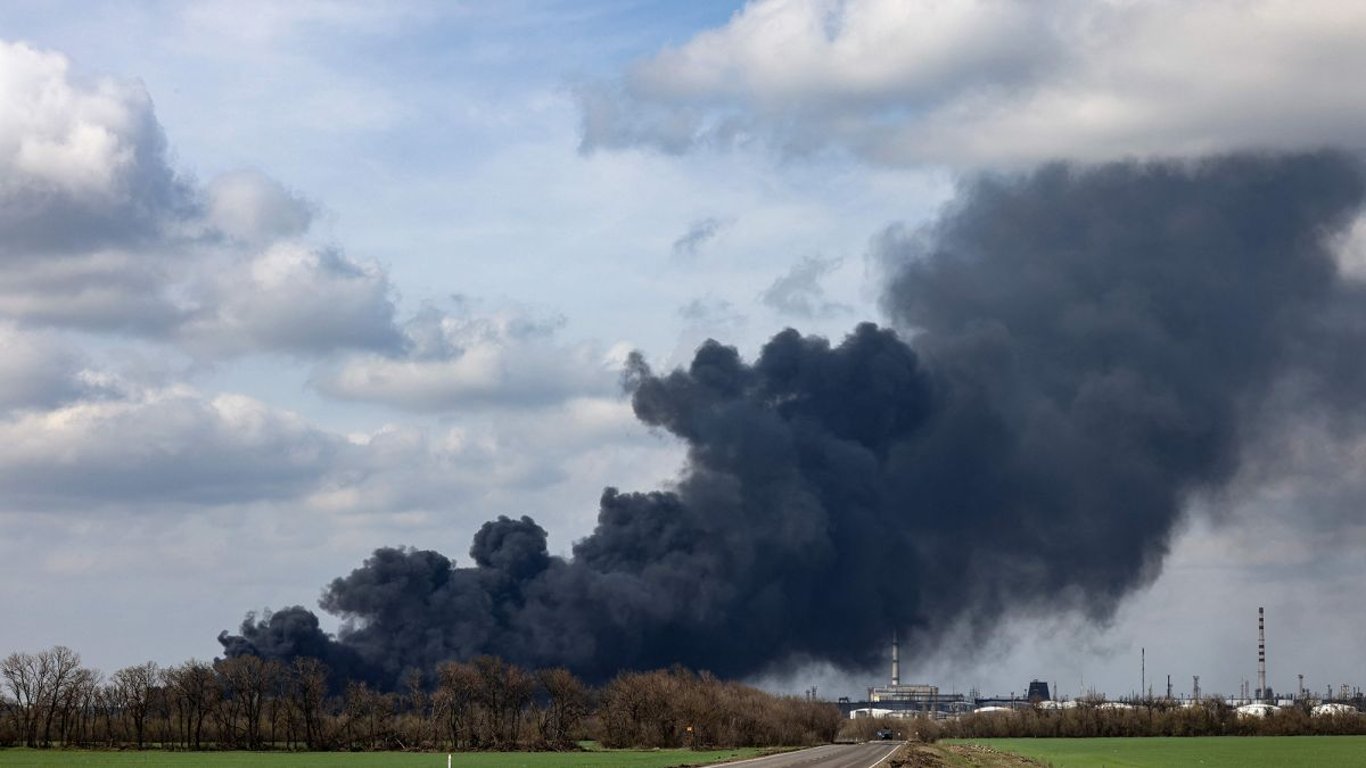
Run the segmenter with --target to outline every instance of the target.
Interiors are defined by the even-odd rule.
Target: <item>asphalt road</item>
[[[773,755],[726,764],[726,768],[737,766],[744,768],[872,768],[882,764],[903,742],[876,741],[859,744],[846,744],[826,745],[799,751]]]

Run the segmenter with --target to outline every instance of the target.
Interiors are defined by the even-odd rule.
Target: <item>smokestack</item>
[[[892,645],[891,670],[891,686],[895,687],[900,685],[899,656],[899,642],[896,630],[893,631]]]
[[[1268,698],[1266,675],[1265,650],[1264,619],[1264,608],[1259,606],[1258,633],[1259,637],[1258,642],[1258,686],[1257,697],[1260,701]]]

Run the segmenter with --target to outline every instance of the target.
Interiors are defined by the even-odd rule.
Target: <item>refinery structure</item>
[[[1265,608],[1259,606],[1257,622],[1257,650],[1255,687],[1251,681],[1242,680],[1237,696],[1202,692],[1199,675],[1193,675],[1189,694],[1174,693],[1170,675],[1166,677],[1165,695],[1154,696],[1147,677],[1146,648],[1139,651],[1139,693],[1111,700],[1102,693],[1090,691],[1074,699],[1055,700],[1048,683],[1037,679],[1030,681],[1025,696],[979,696],[975,690],[969,694],[943,693],[937,685],[926,683],[903,683],[901,678],[900,645],[898,634],[893,634],[891,646],[891,676],[889,685],[866,688],[866,699],[859,701],[841,697],[837,703],[848,717],[949,717],[975,712],[993,712],[1035,707],[1043,709],[1070,709],[1081,705],[1115,709],[1143,706],[1191,706],[1216,703],[1235,708],[1240,716],[1263,717],[1282,708],[1301,707],[1316,715],[1335,715],[1354,712],[1366,712],[1366,698],[1360,688],[1344,683],[1315,690],[1306,687],[1303,673],[1296,675],[1298,683],[1293,693],[1278,692],[1268,683]]]
[[[889,686],[867,688],[867,700],[857,703],[844,698],[839,701],[841,708],[851,717],[899,717],[937,714],[942,715],[967,712],[973,709],[972,703],[962,694],[941,694],[937,685],[925,684],[902,684],[900,673],[900,647],[898,635],[894,631],[891,647],[891,678]]]

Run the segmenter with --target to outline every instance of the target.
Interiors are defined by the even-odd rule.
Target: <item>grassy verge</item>
[[[950,742],[960,746],[975,745],[1028,757],[1055,768],[1168,768],[1172,766],[1199,766],[1203,768],[1316,768],[1320,766],[1339,768],[1366,767],[1366,736],[1293,736],[1289,737],[1234,737],[1042,739],[976,739]]]
[[[0,749],[0,768],[359,768],[446,768],[446,754],[382,752],[378,753],[298,753],[110,751]],[[757,748],[713,751],[670,750],[639,751],[624,750],[548,753],[455,753],[452,764],[456,768],[677,768],[748,758],[762,753]]]

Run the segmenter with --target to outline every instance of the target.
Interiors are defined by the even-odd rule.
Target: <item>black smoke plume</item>
[[[564,665],[593,680],[623,669],[681,664],[738,677],[812,659],[863,668],[879,657],[893,628],[909,629],[924,650],[955,628],[985,629],[1019,613],[1076,609],[1103,620],[1123,596],[1155,577],[1184,507],[1195,494],[1215,494],[1238,472],[1241,456],[1286,400],[1272,396],[1293,380],[1309,402],[1352,405],[1360,394],[1366,307],[1359,283],[1340,274],[1334,251],[1364,201],[1362,168],[1350,156],[1325,152],[1290,156],[1238,155],[1194,161],[1049,166],[1028,175],[980,178],[967,184],[934,224],[917,232],[889,230],[874,245],[892,275],[883,304],[897,331],[862,323],[838,345],[788,329],[772,338],[752,363],[714,340],[703,345],[688,368],[657,374],[635,357],[626,377],[637,417],[686,441],[689,459],[674,488],[650,493],[603,492],[597,528],[564,559],[547,555],[545,531],[528,518],[488,522],[476,535],[468,568],[432,551],[384,549],[326,588],[321,607],[352,622],[333,643],[319,647],[315,622],[304,645],[259,622],[221,639],[229,653],[329,653],[338,644],[390,679],[404,669],[488,652],[530,666]]]

